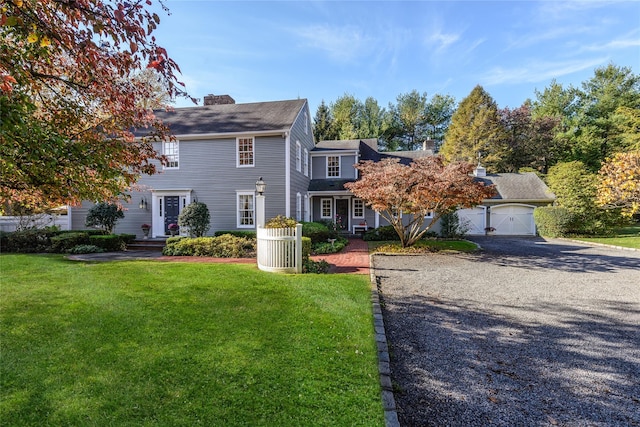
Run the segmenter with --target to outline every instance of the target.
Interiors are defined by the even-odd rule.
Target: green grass
[[[1,255],[0,342],[0,419],[3,425],[20,426],[62,425],[119,426],[251,426],[350,425],[374,426],[384,424],[377,370],[377,361],[371,316],[370,285],[363,275],[280,275],[261,272],[251,265],[168,263],[145,261],[98,263],[70,262],[58,256]]]
[[[413,246],[406,248],[402,248],[399,241],[368,241],[369,251],[372,253],[378,252],[393,253],[427,253],[443,251],[470,252],[477,250],[477,245],[471,242],[464,240],[440,240],[428,239],[426,240],[420,240]]]
[[[633,225],[635,226],[630,226],[619,229],[613,236],[599,237],[576,237],[575,240],[605,244],[624,247],[640,249],[640,225]]]

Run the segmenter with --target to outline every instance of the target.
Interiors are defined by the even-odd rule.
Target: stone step
[[[161,252],[166,244],[166,239],[137,239],[127,245],[127,249],[132,251],[137,250],[152,251],[156,251]]]

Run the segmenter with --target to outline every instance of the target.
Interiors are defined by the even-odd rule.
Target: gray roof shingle
[[[155,111],[156,116],[169,126],[172,133],[178,135],[216,134],[285,130],[290,129],[299,113],[306,103],[306,99],[236,104],[213,105],[179,108],[168,111],[163,110]],[[145,130],[139,130],[135,133],[140,136],[146,134]]]
[[[524,173],[512,173],[488,174],[484,177],[475,178],[488,185],[495,184],[498,194],[491,198],[491,200],[511,200],[548,201],[553,201],[555,196],[542,180],[534,172],[528,172]]]

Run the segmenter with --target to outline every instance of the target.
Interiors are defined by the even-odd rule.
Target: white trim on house
[[[352,217],[355,219],[364,219],[365,217],[365,213],[366,206],[363,199],[358,198],[353,196],[352,201]],[[357,215],[356,212],[361,209],[362,215]],[[356,207],[356,203],[362,204],[361,205],[360,207]]]
[[[334,203],[334,198],[332,197],[325,197],[320,199],[320,218],[323,219],[333,219]],[[324,204],[328,201],[329,202],[329,206],[328,207],[329,211],[330,211],[328,216],[325,215],[325,208]]]
[[[255,190],[236,190],[236,228],[256,228],[256,203]],[[240,197],[242,196],[251,196],[251,206],[246,211],[251,213],[250,218],[250,224],[242,224],[243,216],[242,218],[240,206],[241,202]]]
[[[342,156],[338,155],[327,155],[326,158],[326,166],[325,175],[326,179],[337,178],[341,178],[342,174],[341,161]],[[330,170],[330,164],[329,159],[331,158],[337,158],[337,175],[331,175],[329,174]],[[331,167],[335,168],[335,165]]]
[[[178,134],[174,135],[182,141],[189,140],[200,140],[223,139],[252,136],[254,137],[277,136],[281,136],[284,138],[285,134],[291,130],[289,129],[278,129],[280,130],[262,131],[247,131],[239,132],[217,133],[189,134]],[[136,140],[142,140],[142,137],[137,137]]]
[[[308,194],[304,194],[304,218],[305,222],[309,222],[311,221],[310,202],[310,198]]]
[[[162,150],[163,154],[167,159],[167,163],[162,165],[164,170],[178,170],[180,167],[179,152],[180,154],[179,140],[177,139],[175,140],[163,141],[162,146]],[[167,147],[170,146],[170,148]]]
[[[253,136],[246,136],[244,137],[236,137],[235,151],[236,155],[236,167],[239,168],[255,167],[256,161],[256,148],[255,146],[256,142],[256,138]],[[241,140],[251,140],[251,164],[241,164],[240,157],[240,144]],[[249,153],[248,149],[247,151],[243,151],[243,153]]]
[[[285,203],[285,217],[291,217],[291,147],[291,141],[290,132],[287,131],[285,141],[285,195],[284,201]]]
[[[295,153],[296,159],[295,157],[296,165],[296,169],[298,172],[302,172],[302,149],[301,144],[299,140],[296,140],[295,147],[296,151]]]
[[[191,203],[191,199],[192,189],[159,189],[157,190],[151,189],[151,209],[152,213],[151,226],[151,233],[152,237],[165,237],[165,209],[163,204],[165,196],[180,196],[180,211],[186,206]]]

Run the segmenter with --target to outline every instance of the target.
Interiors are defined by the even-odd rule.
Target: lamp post
[[[256,198],[256,228],[264,227],[265,223],[265,198],[264,194],[266,187],[266,185],[261,176],[257,182],[256,180],[255,186],[257,195]]]

